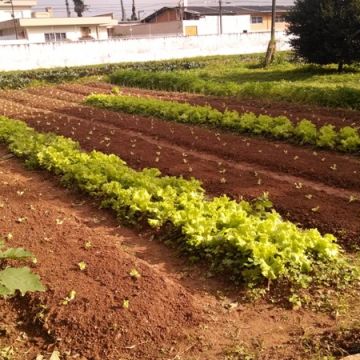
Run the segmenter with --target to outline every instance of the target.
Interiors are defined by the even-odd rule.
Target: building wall
[[[16,9],[14,12],[15,18],[31,18],[31,9],[28,9],[24,8],[22,9]],[[12,14],[11,9],[7,10],[0,10],[0,21],[4,21],[12,19]]]
[[[88,65],[114,63],[172,59],[189,57],[219,55],[242,54],[265,52],[267,48],[270,36],[269,31],[260,33],[251,33],[198,36],[188,36],[160,37],[137,39],[114,39],[103,41],[50,43],[32,44],[0,45],[0,53],[6,53],[6,57],[0,57],[0,70],[6,71],[11,70],[25,70],[30,69]],[[278,41],[277,50],[289,50],[288,37],[284,33],[280,32],[275,35]]]
[[[42,27],[30,27],[26,29],[22,28],[18,28],[18,34],[23,35],[27,37],[30,43],[41,43],[45,42],[45,33],[66,33],[66,40],[71,41],[79,41],[79,39],[82,35],[80,26],[58,26],[54,27],[50,26]],[[107,30],[105,27],[89,26],[91,31],[90,35],[96,40],[107,40],[108,38]],[[0,40],[16,40],[15,32],[13,28],[9,28],[0,35]],[[19,36],[20,40],[23,36]]]
[[[167,10],[153,18],[150,22],[151,23],[157,23],[175,21],[180,20],[180,15],[178,10],[176,9],[169,9]]]
[[[255,32],[270,31],[271,29],[271,14],[264,14],[258,13],[260,14],[254,14],[251,16],[256,16],[264,18],[262,23],[251,23],[250,30],[251,32]],[[275,30],[278,31],[284,31],[286,28],[286,23],[284,22],[276,22],[275,25]]]
[[[186,35],[186,27],[197,27],[197,35],[215,35],[220,33],[220,16],[205,16],[197,20],[184,20],[184,35]],[[223,16],[222,20],[222,24],[223,34],[239,33],[246,32],[250,31],[250,15],[237,15],[235,16]]]
[[[167,35],[182,35],[182,26],[181,21],[170,21],[172,22],[148,23],[142,23],[126,25],[119,25],[114,27],[112,31],[113,36],[118,37],[137,37]]]

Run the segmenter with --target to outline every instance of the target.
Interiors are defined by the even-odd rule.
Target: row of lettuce
[[[0,72],[0,89],[17,89],[26,87],[38,83],[59,83],[67,81],[73,81],[82,78],[107,75],[110,73],[123,69],[131,69],[139,71],[146,71],[150,72],[161,71],[169,72],[179,70],[188,70],[203,67],[204,63],[197,60],[180,60],[159,61],[132,63],[123,63],[99,65],[43,69],[23,71],[4,72]]]
[[[246,133],[272,137],[277,139],[288,140],[302,144],[307,144],[322,148],[333,149],[339,150],[345,152],[358,152],[360,149],[360,138],[357,128],[346,126],[338,130],[332,125],[325,125],[319,128],[309,120],[303,120],[295,124],[288,118],[284,116],[273,117],[266,115],[256,115],[252,113],[245,113],[241,114],[236,111],[228,111],[221,112],[208,106],[202,106],[150,98],[133,96],[97,94],[88,96],[85,101],[88,104],[102,108],[134,114],[138,114],[146,116],[154,116],[162,119],[184,123],[207,125],[227,129],[241,133]]]
[[[241,98],[262,99],[301,103],[315,104],[323,106],[360,109],[360,89],[348,86],[330,86],[322,87],[288,81],[270,81],[266,82],[258,81],[248,81],[240,83],[231,81],[216,81],[207,79],[206,76],[202,77],[195,73],[182,71],[170,72],[159,71],[157,72],[139,71],[132,69],[115,71],[110,77],[111,82],[118,85],[170,91],[179,91],[209,95],[220,96],[233,96]]]
[[[28,165],[45,169],[61,176],[62,182],[71,187],[75,186],[87,193],[100,199],[103,206],[113,209],[120,218],[133,222],[147,223],[152,227],[165,232],[183,250],[191,257],[207,260],[213,270],[224,271],[236,279],[254,283],[266,280],[281,279],[305,286],[311,283],[315,264],[326,264],[331,267],[344,261],[334,236],[329,234],[322,235],[315,229],[302,229],[284,219],[270,207],[266,198],[260,199],[253,203],[243,201],[237,202],[225,196],[209,199],[198,181],[174,177],[162,176],[158,169],[147,169],[136,171],[127,166],[120,158],[112,154],[108,155],[95,151],[89,153],[82,151],[77,143],[70,139],[52,134],[39,133],[22,122],[0,117],[0,141],[7,144],[10,151],[16,155],[25,159]]]

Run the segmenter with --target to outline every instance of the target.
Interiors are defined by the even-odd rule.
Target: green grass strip
[[[246,113],[240,114],[236,111],[229,111],[221,112],[208,106],[201,106],[163,100],[121,95],[106,95],[99,94],[88,96],[85,101],[88,104],[99,107],[132,114],[138,114],[146,116],[154,116],[166,120],[199,125],[208,125],[242,133],[246,133],[265,136],[283,140],[288,140],[301,144],[309,144],[320,148],[335,149],[344,152],[360,152],[360,137],[357,129],[349,126],[344,127],[338,130],[332,125],[325,125],[318,129],[311,121],[305,119],[296,124],[292,123],[287,117],[283,116],[274,117],[266,115],[256,115],[252,113]]]
[[[269,208],[267,199],[259,200],[254,204],[244,201],[236,202],[225,196],[208,199],[199,182],[176,177],[162,176],[158,169],[147,169],[136,171],[127,166],[119,157],[102,153],[97,151],[85,152],[80,149],[79,144],[70,139],[52,134],[38,133],[23,122],[0,117],[0,141],[7,144],[10,151],[17,156],[25,159],[27,164],[33,167],[39,167],[61,176],[62,181],[66,186],[78,188],[85,192],[102,200],[102,205],[113,209],[118,215],[131,221],[146,221],[154,228],[171,227],[178,232],[178,244],[191,256],[206,259],[214,269],[231,273],[235,279],[256,282],[266,279],[283,279],[304,285],[311,283],[315,263],[321,263],[331,268],[343,261],[340,249],[334,236],[327,234],[322,236],[316,229],[301,229],[294,224],[285,220],[275,211]]]

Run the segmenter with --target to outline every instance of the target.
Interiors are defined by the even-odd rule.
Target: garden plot
[[[293,145],[282,142],[243,136],[191,126],[161,121],[155,119],[117,113],[98,109],[62,100],[73,93],[76,100],[80,100],[79,94],[88,95],[95,88],[81,85],[61,85],[60,88],[48,88],[24,91],[2,92],[1,103],[3,111],[8,116],[26,120],[31,126],[44,131],[53,131],[78,140],[84,148],[90,150],[94,149],[117,154],[135,168],[156,167],[166,174],[198,178],[203,181],[205,187],[212,195],[228,194],[236,199],[242,196],[252,198],[261,195],[264,191],[268,192],[276,208],[285,216],[306,226],[315,226],[324,232],[335,233],[344,244],[351,246],[359,242],[360,227],[358,217],[360,210],[359,194],[360,182],[358,174],[360,170],[360,162],[357,156],[343,155],[338,153]],[[99,86],[96,91],[102,92],[103,86]]]
[[[262,359],[304,359],[325,350],[317,348],[320,343],[330,341],[334,332],[340,337],[330,352],[340,354],[352,351],[349,342],[357,342],[357,330],[351,322],[359,316],[358,304],[350,302],[348,311],[329,305],[328,314],[316,313],[303,309],[298,312],[272,306],[263,300],[245,301],[242,290],[220,278],[212,278],[205,267],[188,264],[173,251],[154,241],[151,232],[137,233],[118,226],[112,215],[94,208],[94,203],[85,198],[59,189],[54,183],[53,178],[37,172],[29,172],[13,159],[2,164],[5,209],[5,233],[14,232],[11,245],[26,245],[38,258],[36,269],[51,292],[28,296],[8,309],[14,319],[8,319],[9,337],[0,340],[1,346],[12,345],[20,350],[18,359],[23,359],[33,337],[34,324],[26,324],[25,333],[29,339],[20,344],[16,343],[18,329],[13,326],[20,308],[21,319],[33,320],[39,308],[44,309],[45,324],[35,328],[39,337],[37,344],[32,346],[28,359],[39,353],[50,354],[57,346],[68,359],[81,355],[93,359],[194,359],[235,359],[239,356]],[[359,181],[356,175],[360,168],[359,157],[305,147],[168,122],[155,119],[96,109],[80,104],[84,97],[94,90],[93,86],[63,85],[59,87],[0,92],[2,114],[24,120],[37,130],[54,132],[78,140],[83,148],[117,154],[134,168],[157,167],[165,174],[199,178],[210,196],[226,194],[238,200],[242,195],[251,200],[267,190],[275,205],[285,217],[295,220],[305,226],[317,226],[321,231],[335,233],[348,248],[359,244]],[[18,230],[12,230],[10,216],[28,219],[16,225]],[[337,323],[348,329],[346,346],[343,341]],[[15,189],[8,188],[16,176],[21,180]],[[77,292],[74,300],[69,300],[71,291]],[[103,92],[103,84],[94,91]],[[48,330],[51,337],[44,336]],[[29,242],[29,233],[34,240]]]

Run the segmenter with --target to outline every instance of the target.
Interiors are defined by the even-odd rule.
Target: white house
[[[118,22],[110,16],[78,17],[73,17],[61,18],[53,17],[53,13],[51,8],[46,8],[46,12],[31,12],[32,6],[36,5],[36,0],[0,0],[0,43],[9,40],[17,40],[22,42],[35,43],[66,41],[93,40],[106,40],[109,36],[109,30]]]
[[[16,18],[31,18],[32,7],[36,5],[36,0],[0,0],[0,21],[4,21],[12,19],[12,14]]]

